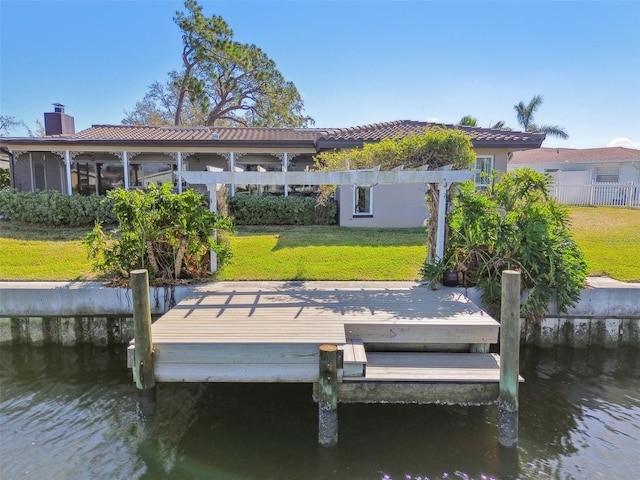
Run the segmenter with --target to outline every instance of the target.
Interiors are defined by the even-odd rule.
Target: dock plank
[[[350,378],[349,381],[359,381],[382,382],[388,381],[401,382],[447,382],[466,383],[499,382],[500,375],[499,356],[494,354],[446,353],[424,353],[394,352],[374,353],[368,352],[367,357],[367,366],[365,376]]]

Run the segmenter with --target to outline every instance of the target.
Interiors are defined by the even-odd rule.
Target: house
[[[76,133],[73,118],[64,112],[64,106],[56,104],[53,112],[45,114],[45,136],[37,138],[0,138],[0,146],[10,151],[11,185],[18,190],[56,190],[66,193],[103,193],[114,188],[143,188],[150,183],[172,183],[178,192],[187,187],[204,190],[205,185],[187,184],[182,177],[183,172],[219,169],[226,171],[304,171],[313,167],[313,156],[322,151],[360,147],[365,143],[414,133],[421,134],[429,127],[458,128],[469,135],[477,156],[476,167],[481,172],[506,171],[508,155],[514,151],[539,147],[546,135],[538,133],[519,132],[401,120],[347,128],[259,128],[96,125]],[[340,225],[358,227],[420,227],[427,215],[425,203],[426,185],[396,185],[358,186],[340,187],[336,194],[340,207]],[[262,185],[237,184],[228,186],[230,195],[250,194],[271,195],[305,195],[315,190],[309,185]],[[477,180],[480,184],[486,180],[478,175]]]
[[[640,206],[640,150],[621,147],[584,149],[542,148],[515,152],[508,166],[509,171],[524,167],[528,167],[536,171],[549,174],[553,177],[555,184],[551,193],[563,203],[571,205],[607,205]]]

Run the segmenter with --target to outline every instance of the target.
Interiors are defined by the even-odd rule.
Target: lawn
[[[216,278],[223,280],[419,280],[419,269],[426,256],[426,234],[423,229],[396,229],[392,230],[344,228],[321,226],[308,227],[244,227],[234,236],[229,238],[234,254],[233,262],[221,270]]]
[[[236,235],[229,238],[234,254],[233,262],[218,272],[216,278],[222,280],[413,280],[419,279],[419,269],[426,255],[426,235],[422,229],[360,229],[316,226],[312,227],[240,227]],[[98,278],[91,271],[81,240],[87,229],[40,227],[0,221],[0,280],[88,280]],[[640,282],[640,210],[602,207],[574,207],[570,209],[573,232],[586,257],[590,275],[607,275],[619,280]]]
[[[20,280],[31,281],[54,280],[94,280],[98,277],[91,271],[91,265],[82,244],[82,238],[88,232],[88,228],[72,228],[28,225],[15,222],[0,221],[0,280]]]
[[[588,264],[590,275],[606,275],[622,281],[635,282],[640,282],[640,210],[615,207],[571,207],[570,212],[572,224],[571,228],[576,240],[582,249]]]

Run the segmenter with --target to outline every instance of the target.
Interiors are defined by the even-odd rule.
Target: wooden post
[[[320,359],[319,360],[319,378],[318,399],[319,421],[319,432],[318,434],[319,444],[326,447],[334,446],[337,442],[338,438],[338,427],[337,408],[338,404],[337,383],[337,365],[338,353],[336,345],[321,345],[319,348]]]
[[[135,348],[134,357],[133,375],[139,395],[146,395],[155,393],[155,379],[152,352],[153,348],[151,334],[151,320],[149,290],[148,275],[147,270],[135,270],[131,272],[131,286],[133,299],[134,341]]]
[[[500,346],[500,376],[498,430],[498,440],[500,445],[511,448],[516,447],[518,443],[518,405],[519,371],[520,323],[520,272],[506,270],[502,272]]]

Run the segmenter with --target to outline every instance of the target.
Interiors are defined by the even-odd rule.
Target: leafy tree
[[[204,277],[208,275],[209,250],[217,253],[219,263],[223,264],[229,260],[231,253],[227,245],[212,238],[213,230],[233,231],[233,223],[228,219],[208,210],[204,201],[204,197],[194,190],[188,190],[180,194],[171,194],[171,185],[165,184],[159,188],[152,184],[147,190],[112,190],[107,193],[107,198],[113,202],[113,212],[119,223],[118,233],[105,234],[99,224],[84,238],[84,243],[95,270],[127,279],[131,270],[142,268],[149,269],[152,284],[174,285],[183,279]]]
[[[538,125],[534,123],[534,117],[536,112],[543,102],[543,95],[535,95],[526,106],[522,101],[514,106],[517,116],[517,121],[525,132],[540,132],[563,139],[567,139],[569,136],[567,132],[562,127],[555,125]]]
[[[492,315],[500,315],[501,275],[504,269],[514,269],[522,273],[522,287],[528,294],[522,308],[522,314],[525,318],[542,319],[551,301],[555,301],[560,312],[565,311],[577,302],[587,274],[587,267],[582,253],[570,233],[567,209],[549,197],[547,189],[551,177],[526,168],[504,174],[487,191],[477,190],[470,181],[459,189],[454,201],[444,262],[448,267],[456,269],[464,275],[466,285],[475,285],[481,292],[483,301]],[[427,268],[423,267],[423,272],[429,272]]]
[[[142,101],[137,103],[132,112],[128,113],[122,123],[191,125],[224,126],[231,125],[273,127],[281,126],[304,127],[313,124],[313,119],[303,114],[304,104],[294,84],[285,80],[273,61],[255,45],[243,44],[233,40],[233,32],[222,17],[214,15],[208,18],[203,15],[201,6],[194,0],[185,0],[185,12],[176,12],[174,20],[182,32],[183,48],[181,70],[170,72],[165,84],[154,82]]]
[[[156,81],[151,84],[143,99],[137,103],[132,111],[125,111],[126,116],[121,123],[125,125],[141,125],[162,126],[175,125],[175,119],[180,93],[176,79],[176,72],[171,72],[168,81],[164,83]],[[188,96],[182,99],[180,112],[179,125],[186,126],[201,126],[205,124],[206,115],[199,106],[191,102]]]

